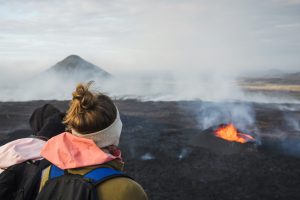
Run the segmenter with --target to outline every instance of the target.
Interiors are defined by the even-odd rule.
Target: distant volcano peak
[[[77,55],[69,55],[64,59],[56,64],[50,68],[50,71],[57,72],[66,72],[70,73],[77,72],[83,72],[93,74],[97,74],[106,77],[112,76],[109,73],[97,66],[85,60],[79,56]]]
[[[68,56],[63,60],[60,62],[70,62],[79,61],[83,61],[85,60],[80,57],[81,56],[75,55],[70,55]]]
[[[65,58],[66,59],[83,59],[79,56],[74,54],[72,55],[70,55]]]

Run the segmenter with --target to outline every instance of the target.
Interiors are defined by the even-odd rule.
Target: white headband
[[[72,129],[72,134],[76,136],[84,138],[93,140],[97,145],[97,146],[101,148],[106,147],[112,145],[118,145],[121,133],[122,127],[122,123],[118,109],[116,107],[117,113],[117,114],[116,118],[112,124],[108,127],[100,131],[87,134],[82,134]]]

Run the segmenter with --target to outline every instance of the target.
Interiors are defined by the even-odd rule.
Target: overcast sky
[[[262,69],[300,70],[300,0],[172,0],[50,0],[19,0],[0,0],[0,73],[7,74],[17,71],[21,74],[28,74],[46,69],[70,54],[76,54],[113,73],[132,70],[171,70],[179,71],[188,69],[190,71],[212,69],[216,71],[223,71],[242,72],[252,69]]]

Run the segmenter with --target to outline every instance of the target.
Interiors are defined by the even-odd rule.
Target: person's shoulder
[[[135,181],[129,178],[125,177],[119,177],[111,179],[110,179],[102,183],[97,186],[97,191],[100,198],[104,200],[108,199],[113,200],[125,200],[129,199],[134,200],[147,200],[148,198],[142,186]]]

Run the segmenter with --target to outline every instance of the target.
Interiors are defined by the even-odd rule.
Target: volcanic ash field
[[[300,185],[300,137],[298,128],[300,116],[300,106],[296,104],[266,104],[218,103],[194,101],[162,102],[141,102],[134,100],[115,101],[119,108],[124,125],[120,145],[126,165],[125,169],[127,173],[136,179],[145,189],[151,199],[226,199],[230,200],[237,199],[300,199],[299,189]],[[32,101],[30,102],[8,102],[0,103],[1,139],[1,144],[16,138],[27,136],[30,132],[28,123],[29,117],[35,108],[49,102],[57,106],[62,110],[67,109],[68,101]],[[214,132],[218,124],[223,124],[233,122],[243,129],[238,131],[254,136],[256,142],[250,141],[245,143],[231,142],[215,136]],[[241,116],[236,120],[236,107],[242,113],[251,109],[250,115]]]

